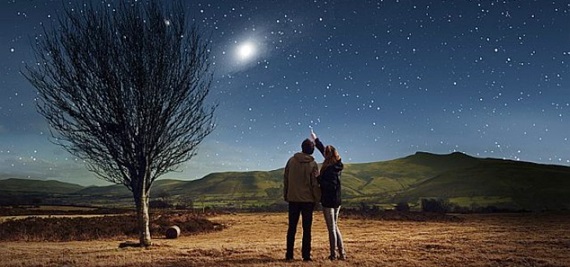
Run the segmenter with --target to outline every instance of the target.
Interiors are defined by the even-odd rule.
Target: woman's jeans
[[[344,259],[346,255],[344,248],[342,236],[340,231],[338,227],[338,219],[340,207],[336,208],[329,208],[323,207],[324,217],[328,231],[329,236],[330,248],[330,258],[332,259],[337,258],[335,255],[335,251],[338,249],[338,258],[339,258]]]

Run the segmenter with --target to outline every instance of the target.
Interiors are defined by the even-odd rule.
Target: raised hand
[[[317,135],[314,133],[313,128],[310,128],[311,131],[310,136],[310,140],[314,142],[315,142],[316,138],[317,140]]]

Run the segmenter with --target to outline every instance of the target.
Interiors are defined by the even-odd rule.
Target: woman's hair
[[[331,145],[327,145],[324,150],[324,158],[325,158],[321,167],[320,174],[322,175],[326,169],[328,167],[333,165],[337,163],[341,160],[341,158],[336,148]]]

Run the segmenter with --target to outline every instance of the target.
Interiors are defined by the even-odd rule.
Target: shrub
[[[86,218],[87,217],[63,217],[57,218],[53,217],[49,218],[31,217],[15,220],[9,220],[0,224],[0,241],[68,241],[91,240],[115,238],[136,237],[138,234],[136,219],[135,215],[118,215],[114,216],[106,216]],[[173,225],[177,225],[185,235],[224,229],[221,225],[210,221],[205,218],[191,214],[155,214],[151,216],[151,234],[156,237],[163,237],[167,229]]]
[[[410,207],[408,203],[404,201],[403,201],[396,203],[395,210],[397,211],[406,212],[410,211]]]
[[[149,202],[149,208],[152,209],[165,209],[172,208],[173,206],[167,202],[163,200],[153,200]]]
[[[424,198],[422,199],[421,200],[421,205],[422,211],[427,212],[446,213],[450,211],[450,209],[451,205],[447,199],[439,198]]]

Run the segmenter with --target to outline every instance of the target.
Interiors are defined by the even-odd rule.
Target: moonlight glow
[[[240,62],[244,62],[249,60],[255,56],[257,48],[256,47],[252,42],[246,42],[239,45],[238,46],[236,50],[237,58]]]

